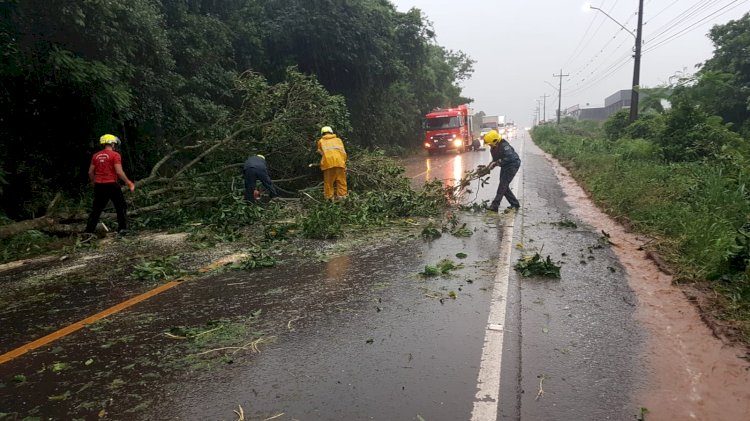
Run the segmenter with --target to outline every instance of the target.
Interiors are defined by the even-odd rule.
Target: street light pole
[[[643,12],[644,2],[643,0],[639,0],[638,21],[637,31],[634,33],[619,22],[603,10],[594,6],[588,5],[589,9],[593,9],[602,13],[626,31],[635,38],[634,59],[633,82],[631,92],[631,100],[629,121],[632,122],[638,118],[639,94],[640,65],[641,59],[642,32],[643,20]]]
[[[591,9],[596,10],[602,13],[634,37],[636,37],[636,34],[634,33],[615,19],[602,9],[594,6],[589,5],[590,10]]]

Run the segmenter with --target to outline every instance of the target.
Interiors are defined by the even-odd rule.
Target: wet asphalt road
[[[497,404],[497,419],[552,420],[633,420],[640,405],[632,399],[645,375],[639,361],[646,339],[633,317],[636,300],[617,261],[602,234],[572,219],[553,171],[533,144],[521,137],[511,142],[522,155],[523,165],[517,177],[522,210],[518,215],[459,212],[457,216],[474,234],[467,238],[446,234],[428,243],[414,234],[378,241],[375,246],[319,261],[286,262],[271,270],[214,275],[184,284],[107,319],[98,329],[86,329],[0,366],[0,420],[38,416],[42,419],[138,419],[235,420],[233,410],[243,407],[245,419],[312,420],[449,420],[494,419],[472,417],[486,336],[491,306],[506,305],[498,396],[481,398]],[[186,351],[162,335],[166,327],[248,316],[262,310],[252,326],[270,339],[260,347],[260,353],[231,354],[231,362],[202,369],[173,361],[173,356]],[[511,264],[523,256],[537,252],[561,263],[561,280],[521,278],[512,269],[506,282],[508,293],[499,303],[492,300],[503,242],[512,241]],[[416,184],[433,178],[458,179],[466,170],[489,161],[489,151],[412,158],[406,162],[408,174]],[[465,265],[446,276],[426,278],[417,274],[445,257]],[[491,200],[493,191],[474,186],[467,200]],[[43,369],[56,361],[66,361],[75,369],[56,371]],[[18,385],[9,379],[25,373],[30,381]],[[503,227],[513,225],[513,238],[503,238]],[[498,170],[493,171],[491,189],[497,186]]]

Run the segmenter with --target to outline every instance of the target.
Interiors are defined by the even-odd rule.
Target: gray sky
[[[472,78],[464,83],[464,95],[474,98],[474,111],[503,115],[521,125],[528,126],[531,122],[538,98],[547,93],[547,119],[554,119],[557,103],[557,91],[548,84],[558,86],[559,80],[551,75],[562,72],[571,76],[563,78],[563,108],[579,104],[583,106],[603,106],[604,98],[621,89],[629,89],[632,83],[634,38],[599,11],[582,11],[585,1],[604,10],[615,19],[634,32],[637,24],[638,0],[464,0],[460,1],[436,0],[391,0],[401,12],[417,7],[432,22],[437,35],[437,43],[449,49],[464,51],[476,61]],[[644,0],[644,50],[641,66],[641,86],[652,87],[667,83],[670,77],[681,72],[693,73],[696,65],[712,56],[713,47],[706,35],[711,27],[740,17],[750,10],[750,0]]]

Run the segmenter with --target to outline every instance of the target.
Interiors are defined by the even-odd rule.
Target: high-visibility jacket
[[[327,133],[318,140],[317,149],[321,155],[320,170],[326,170],[332,168],[346,168],[346,163],[347,155],[342,140],[332,133]]]

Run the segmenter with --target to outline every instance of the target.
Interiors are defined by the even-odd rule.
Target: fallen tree
[[[171,149],[153,166],[147,176],[135,181],[136,189],[133,195],[127,194],[130,218],[139,218],[158,212],[178,208],[186,211],[216,207],[225,201],[232,201],[244,188],[241,179],[241,169],[245,158],[251,154],[262,154],[266,157],[270,171],[282,191],[291,194],[295,189],[317,184],[319,174],[307,166],[318,159],[315,149],[315,142],[320,125],[332,125],[344,134],[349,130],[348,113],[342,97],[330,95],[315,79],[290,68],[283,82],[271,86],[260,74],[248,72],[236,80],[235,88],[242,101],[234,114],[216,122],[212,126],[181,139],[179,145],[170,145]],[[69,234],[80,232],[88,210],[81,208],[57,208],[62,196],[58,194],[42,217],[0,225],[0,241],[30,230],[36,230],[54,234]]]

